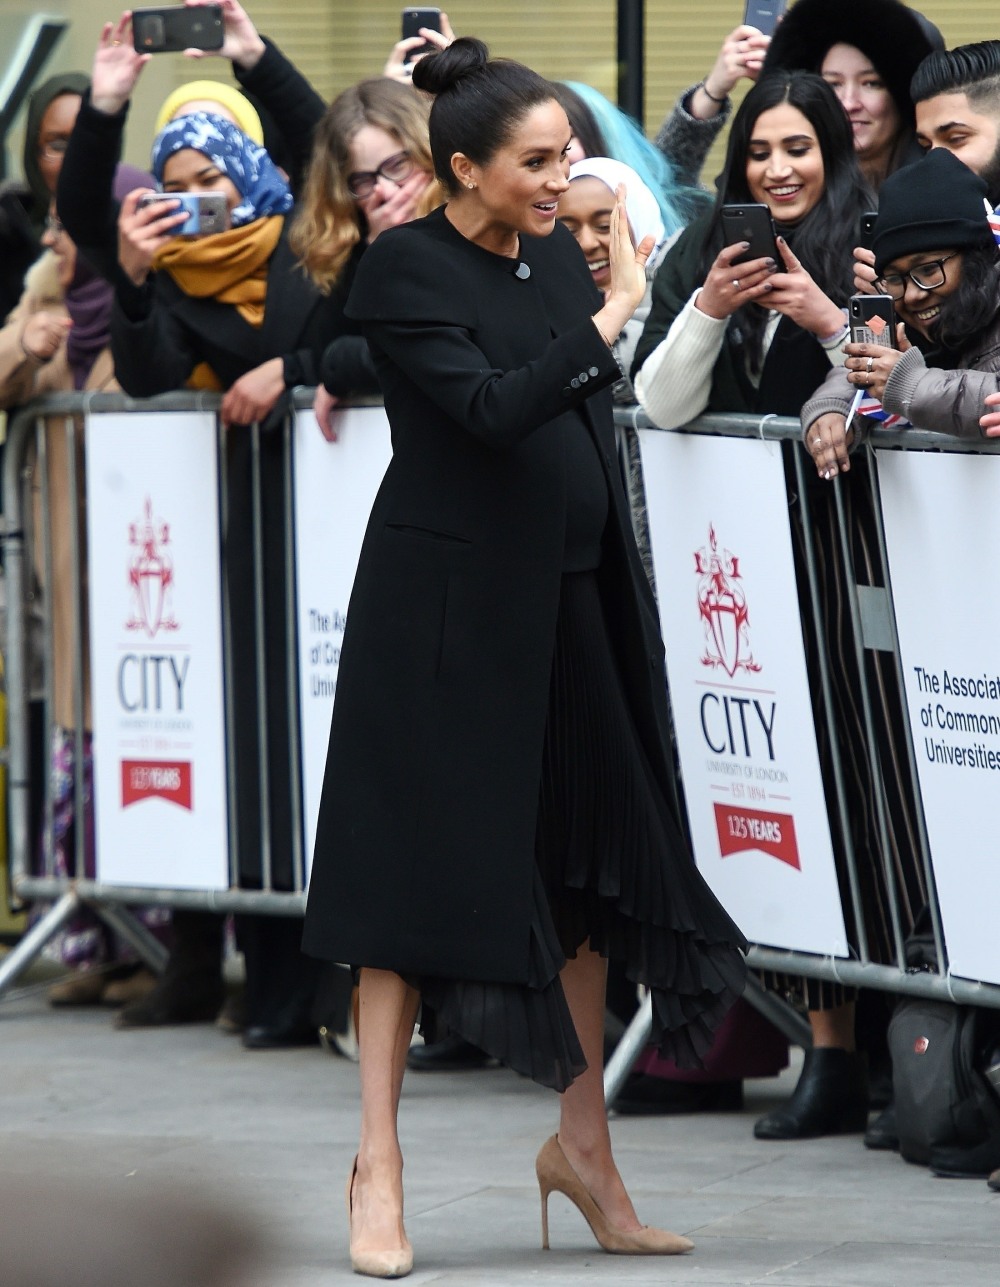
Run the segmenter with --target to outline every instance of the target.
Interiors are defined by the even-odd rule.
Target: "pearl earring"
[[[476,184],[472,182],[471,182],[467,184],[468,190],[472,190],[476,188]]]

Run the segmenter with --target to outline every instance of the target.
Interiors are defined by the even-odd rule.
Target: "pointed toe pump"
[[[686,1253],[695,1246],[688,1238],[666,1231],[644,1226],[634,1231],[620,1231],[611,1225],[565,1156],[557,1136],[553,1135],[543,1146],[536,1159],[536,1173],[540,1189],[542,1208],[542,1249],[549,1249],[548,1222],[548,1196],[553,1191],[562,1193],[576,1206],[584,1217],[601,1248],[608,1253],[628,1255],[669,1255]]]
[[[357,1171],[357,1158],[356,1156],[347,1182],[346,1197],[351,1241],[350,1258],[353,1272],[360,1275],[384,1279],[398,1279],[409,1275],[413,1267],[413,1252],[409,1244],[401,1248],[378,1251],[356,1251],[353,1244],[353,1192]]]

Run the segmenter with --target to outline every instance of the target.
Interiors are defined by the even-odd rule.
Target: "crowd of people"
[[[404,1068],[478,1068],[496,1058],[562,1094],[560,1129],[538,1155],[540,1192],[566,1192],[606,1250],[654,1255],[688,1251],[688,1239],[640,1225],[610,1154],[600,1076],[606,1027],[630,1019],[640,984],[654,995],[654,1040],[622,1090],[618,1111],[650,1114],[739,1108],[744,1078],[776,1074],[787,1062],[787,1042],[742,999],[744,939],[698,876],[687,852],[642,514],[628,513],[622,482],[640,470],[634,441],[616,452],[610,404],[637,402],[660,428],[678,428],[706,411],[800,416],[803,441],[786,451],[794,555],[819,550],[821,612],[802,611],[808,669],[830,659],[837,744],[818,739],[825,780],[842,765],[846,809],[830,808],[830,832],[843,888],[853,854],[857,899],[843,898],[852,944],[864,925],[873,960],[895,960],[886,884],[890,872],[908,931],[928,900],[917,840],[919,807],[900,755],[905,714],[896,674],[876,652],[859,664],[848,617],[838,509],[846,514],[857,575],[880,584],[877,527],[856,392],[915,425],[967,438],[1000,433],[1000,253],[989,216],[1000,199],[1000,40],[947,49],[939,31],[901,0],[796,0],[772,37],[742,25],[727,36],[707,76],[683,92],[653,140],[589,85],[551,82],[442,26],[395,45],[384,68],[326,103],[235,0],[223,0],[224,46],[238,85],[193,80],[163,103],[146,174],[121,162],[128,110],[150,56],[133,49],[129,13],[102,28],[90,74],[55,76],[33,94],[23,162],[29,193],[6,237],[0,404],[10,408],[53,390],[118,389],[139,398],[188,387],[220,393],[228,493],[225,570],[233,647],[236,848],[242,885],[258,887],[266,847],[275,889],[293,888],[293,808],[284,560],[287,478],[280,434],[261,433],[259,476],[252,468],[248,425],[278,423],[296,386],[313,386],[319,431],[335,442],[338,404],[355,395],[384,397],[395,453],[373,511],[351,602],[306,920],[241,914],[234,929],[247,966],[245,991],[226,997],[223,918],[207,911],[140,912],[170,947],[166,972],[155,978],[101,924],[82,917],[62,938],[69,977],[51,990],[53,1005],[114,1004],[122,1028],[218,1021],[255,1050],[312,1043],[331,993],[355,994],[362,1081],[362,1139],[347,1191],[357,1271],[387,1278],[409,1273],[396,1116]],[[762,982],[806,1012],[813,1037],[793,1096],[754,1125],[758,1140],[790,1140],[857,1131],[871,1149],[896,1147],[885,1000],[817,980],[772,975]],[[79,844],[94,871],[89,699],[80,700],[71,625],[73,518],[66,423],[52,420],[33,483],[49,504],[52,554],[35,569],[54,621],[53,736],[36,766],[51,784],[54,870],[67,875]],[[856,291],[890,296],[900,324],[892,346],[850,342],[846,304]],[[747,242],[728,244],[721,210],[732,202],[768,208],[776,252],[746,261]],[[178,194],[221,195],[223,227],[187,237]],[[713,191],[701,174],[713,142],[728,128],[724,164]],[[793,486],[793,449],[812,460],[805,505]],[[256,706],[258,652],[267,658],[264,720]],[[870,691],[878,767],[857,694]],[[83,756],[84,816],[75,816],[77,757]],[[257,800],[260,759],[267,758],[268,809]],[[1000,1151],[978,1170],[1000,1189]],[[876,210],[870,245],[859,244],[863,217]],[[409,1049],[418,1009],[427,1044]],[[730,96],[743,79],[751,86],[734,113]],[[248,607],[264,584],[262,623]]]

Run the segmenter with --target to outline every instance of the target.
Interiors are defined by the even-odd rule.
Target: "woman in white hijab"
[[[590,157],[573,163],[569,172],[570,186],[559,202],[559,217],[581,246],[595,283],[603,292],[610,283],[610,230],[617,186],[623,184],[626,190],[626,208],[633,240],[636,245],[647,235],[653,235],[655,246],[645,268],[649,284],[662,256],[669,244],[656,197],[634,169],[623,163],[606,157]],[[628,372],[650,305],[650,290],[648,286],[646,296],[614,345],[614,351],[624,372]],[[616,402],[635,402],[635,397],[627,374],[613,388]]]

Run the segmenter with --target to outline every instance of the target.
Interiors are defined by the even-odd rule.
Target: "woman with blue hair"
[[[592,86],[575,82],[553,82],[554,95],[567,113],[573,133],[568,158],[573,163],[594,157],[610,158],[631,168],[641,182],[654,196],[667,240],[672,240],[707,203],[707,194],[679,179],[671,160],[647,139],[636,122]]]

